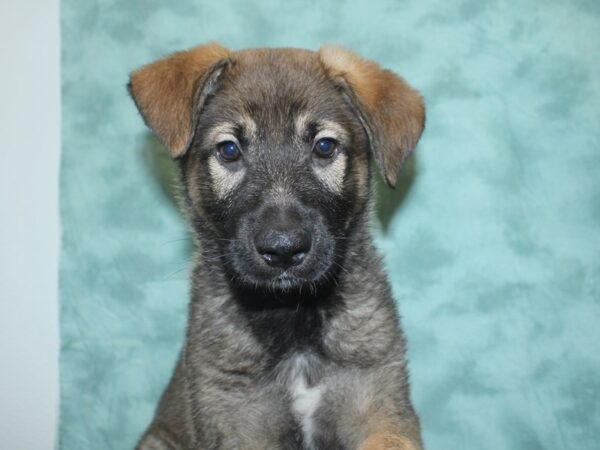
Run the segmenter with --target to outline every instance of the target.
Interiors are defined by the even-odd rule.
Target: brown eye
[[[335,155],[337,147],[337,142],[330,138],[320,138],[316,143],[313,149],[314,154],[320,158],[324,158],[326,159],[331,158]]]
[[[218,144],[218,149],[219,155],[223,161],[227,162],[231,162],[235,161],[239,159],[241,155],[241,153],[238,147],[234,142],[230,141],[226,141]]]

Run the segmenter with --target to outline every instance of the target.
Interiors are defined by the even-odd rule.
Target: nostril
[[[290,230],[286,231],[272,230],[264,230],[255,236],[254,243],[257,251],[261,258],[269,265],[285,268],[301,264],[305,258],[310,249],[311,243],[310,235],[302,230]]]
[[[306,255],[306,252],[302,251],[299,251],[292,256],[292,261],[293,265],[299,265],[304,259]]]
[[[258,251],[263,260],[268,264],[272,266],[276,266],[280,264],[281,262],[281,258],[278,254],[266,252],[262,252]]]

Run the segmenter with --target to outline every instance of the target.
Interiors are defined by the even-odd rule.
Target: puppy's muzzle
[[[310,233],[302,228],[292,226],[291,228],[279,229],[270,227],[260,231],[254,236],[254,243],[256,250],[260,256],[269,266],[284,269],[299,265],[303,262],[307,254],[310,250],[312,241]]]
[[[232,278],[251,286],[267,286],[272,289],[287,289],[299,287],[306,283],[314,284],[326,276],[332,265],[335,252],[335,241],[329,232],[320,213],[316,210],[305,206],[298,201],[288,200],[283,204],[274,202],[266,202],[252,210],[240,220],[240,226],[237,231],[237,238],[229,241],[230,264],[234,272]]]

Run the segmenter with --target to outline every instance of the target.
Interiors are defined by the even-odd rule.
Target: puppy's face
[[[328,282],[340,267],[349,233],[366,205],[369,189],[369,156],[372,151],[388,182],[393,185],[399,165],[420,134],[423,122],[421,98],[392,74],[343,50],[322,50],[318,53],[299,50],[249,50],[233,53],[217,46],[208,46],[175,55],[143,68],[132,76],[131,92],[147,122],[163,140],[173,155],[180,159],[191,219],[200,240],[208,248],[218,249],[216,264],[222,264],[236,283],[282,290]]]
[[[294,53],[253,53],[241,54],[235,62],[224,68],[214,89],[206,100],[197,121],[194,141],[183,159],[184,177],[194,221],[205,229],[208,223],[232,278],[246,284],[285,289],[323,281],[338,268],[348,230],[364,205],[368,190],[368,152],[367,137],[358,117],[316,60]]]

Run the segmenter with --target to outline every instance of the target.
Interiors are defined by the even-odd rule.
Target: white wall
[[[60,135],[59,26],[59,0],[1,0],[0,5],[0,448],[8,450],[45,450],[54,449],[58,408],[58,315],[57,282],[59,237],[58,212],[58,174]]]

